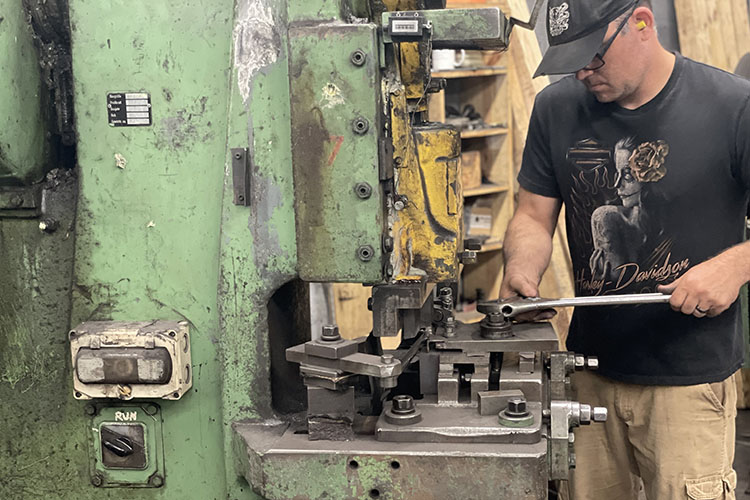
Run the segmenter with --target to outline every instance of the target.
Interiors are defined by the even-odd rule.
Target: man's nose
[[[582,68],[575,73],[576,78],[580,81],[584,80],[592,74],[593,74],[594,70],[583,68]]]

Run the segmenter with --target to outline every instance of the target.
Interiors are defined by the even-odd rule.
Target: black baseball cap
[[[547,31],[549,47],[534,75],[568,74],[576,72],[590,63],[602,45],[609,23],[638,4],[638,0],[548,0]]]

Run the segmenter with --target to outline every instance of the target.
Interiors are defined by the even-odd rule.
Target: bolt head
[[[528,413],[527,410],[527,404],[525,399],[520,397],[513,397],[508,399],[508,404],[506,413],[510,416],[524,416]]]
[[[101,475],[98,473],[91,477],[91,484],[96,487],[100,487],[103,483],[103,479]]]
[[[576,354],[575,357],[575,369],[578,370],[582,370],[584,369],[586,364],[586,360],[585,356]]]
[[[590,370],[597,370],[599,367],[599,361],[597,357],[595,356],[590,356],[586,358],[586,368]]]
[[[412,396],[406,395],[398,395],[393,397],[392,404],[392,408],[395,413],[412,413],[415,409],[415,405]]]
[[[586,404],[580,404],[580,415],[579,419],[581,424],[586,425],[591,424],[591,419],[592,413],[591,406]]]
[[[325,325],[322,327],[321,340],[326,341],[337,341],[341,339],[338,327],[335,325]]]
[[[398,200],[394,202],[394,208],[398,211],[400,211],[404,209],[405,207],[405,205],[403,201],[402,200]]]
[[[608,415],[608,411],[606,407],[593,407],[592,417],[594,422],[606,422]]]
[[[381,362],[385,364],[391,364],[395,363],[395,360],[393,355],[389,354],[385,354],[381,356]]]
[[[161,487],[164,483],[163,479],[160,475],[156,474],[149,479],[149,484],[153,487],[157,487],[157,488]]]
[[[369,183],[365,182],[360,182],[355,185],[354,190],[356,195],[361,199],[369,199],[372,193],[372,188]]]
[[[96,407],[92,404],[86,404],[84,408],[84,410],[85,414],[89,416],[93,416],[97,414]]]
[[[498,312],[493,312],[488,315],[488,320],[489,322],[494,324],[498,323],[502,323],[506,320],[505,319],[502,313]]]

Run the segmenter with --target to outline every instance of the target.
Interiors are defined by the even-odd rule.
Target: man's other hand
[[[689,269],[686,273],[669,285],[659,285],[656,290],[662,293],[671,293],[670,304],[673,310],[697,317],[715,317],[727,310],[737,299],[740,287],[744,284],[731,260],[724,253]]]

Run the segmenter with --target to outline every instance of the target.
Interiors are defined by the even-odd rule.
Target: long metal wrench
[[[593,306],[639,304],[645,304],[668,303],[672,295],[659,293],[643,293],[641,294],[611,295],[587,297],[580,297],[553,299],[539,298],[522,298],[499,302],[500,312],[507,318],[511,318],[521,314],[539,310],[573,306],[579,307],[584,306]]]

